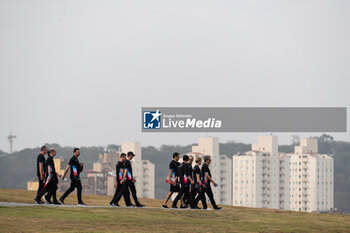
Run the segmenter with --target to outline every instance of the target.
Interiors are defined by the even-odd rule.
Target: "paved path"
[[[44,204],[41,205],[37,204],[24,203],[8,202],[0,202],[0,206],[7,207],[18,207],[35,206],[54,207],[58,207],[62,208],[67,207],[73,207],[92,208],[133,208],[133,209],[138,207],[120,207],[102,206],[97,206],[89,205],[85,206],[75,205],[62,205]],[[167,210],[166,208],[156,207],[148,207],[146,206],[139,209],[160,209]],[[176,210],[190,210],[197,211],[194,209],[189,209],[191,208],[185,209],[178,208],[176,209],[169,208],[167,209]],[[207,210],[212,210],[208,208]]]

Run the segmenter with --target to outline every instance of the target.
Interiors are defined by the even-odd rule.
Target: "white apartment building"
[[[233,156],[233,205],[242,206],[264,208],[268,208],[279,209],[280,207],[280,196],[280,164],[278,152],[278,144],[276,136],[260,136],[258,144],[252,144],[252,150],[243,154],[237,154]]]
[[[289,157],[290,163],[290,210],[311,212],[314,211],[327,211],[334,208],[333,198],[334,182],[333,158],[324,154],[318,154],[318,144],[317,139],[308,138],[310,139],[300,139],[300,146],[295,146],[295,150],[294,154],[285,154],[280,156]]]
[[[122,143],[121,148],[121,152],[124,153],[131,151],[136,155],[133,159],[132,162],[133,175],[136,180],[135,186],[136,184],[137,196],[145,198],[155,198],[155,165],[148,160],[142,160],[141,149],[141,142],[128,142],[126,143]]]
[[[243,154],[237,154],[233,156],[233,205],[251,207],[281,209],[300,211],[327,211],[333,208],[333,158],[327,155],[322,155],[317,153],[317,139],[301,139],[300,146],[295,146],[295,152],[291,154],[279,154],[278,149],[277,136],[260,136],[258,144],[252,145],[252,150]]]
[[[279,209],[290,210],[290,159],[288,156],[284,156],[280,154],[279,157],[279,168],[280,172],[279,185]]]
[[[193,155],[195,158],[199,156],[203,158],[203,156],[207,156],[207,155],[211,156],[211,163],[210,167],[212,178],[218,183],[218,187],[211,186],[214,194],[214,198],[218,204],[232,205],[232,162],[230,158],[225,155],[219,155],[219,139],[215,137],[208,137],[206,138],[198,138],[198,145],[192,146],[192,152],[188,153],[188,155]],[[204,161],[203,159],[202,163],[203,165]]]

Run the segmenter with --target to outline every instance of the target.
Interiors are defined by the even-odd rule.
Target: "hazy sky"
[[[257,142],[257,133],[223,133],[219,134],[179,133],[158,134],[140,133],[140,110],[142,106],[180,107],[184,106],[203,107],[300,107],[325,106],[350,107],[350,1],[295,0],[219,1],[180,1],[151,0],[135,1],[71,1],[33,1],[0,0],[0,150],[9,151],[7,137],[11,130],[19,137],[15,139],[14,150],[38,146],[46,142],[77,146],[116,144],[126,141],[139,140],[143,145],[186,144],[196,142],[198,136],[218,136],[221,141],[233,140],[245,142]],[[350,141],[350,133],[333,134],[337,139]],[[290,143],[290,133],[279,134],[281,143]]]

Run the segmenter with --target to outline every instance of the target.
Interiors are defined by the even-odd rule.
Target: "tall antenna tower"
[[[10,150],[9,149],[10,155],[13,151],[13,139],[14,139],[18,136],[13,135],[12,132],[12,130],[10,134],[7,138],[9,142]]]

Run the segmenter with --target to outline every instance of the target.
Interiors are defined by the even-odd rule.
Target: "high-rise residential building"
[[[155,198],[155,165],[148,160],[142,160],[141,149],[141,142],[128,142],[126,143],[122,143],[121,148],[121,152],[124,153],[131,151],[135,154],[135,156],[132,161],[133,175],[137,182],[135,183],[137,191],[137,195],[144,198]]]
[[[327,211],[333,209],[333,158],[327,155],[322,154],[318,154],[317,143],[317,139],[301,139],[300,145],[295,147],[295,152],[286,154],[278,154],[278,145],[276,136],[260,136],[258,144],[252,144],[252,150],[243,154],[239,153],[233,156],[233,205],[252,207],[256,207],[291,210],[312,212],[313,211]]]
[[[286,154],[280,156],[289,158],[290,162],[290,173],[289,177],[290,189],[290,210],[311,212],[314,211],[328,211],[334,208],[333,198],[334,182],[333,158],[328,155],[318,153],[318,144],[317,139],[309,138],[300,140],[300,145],[295,147],[294,153]]]
[[[289,210],[290,208],[290,158],[287,156],[283,156],[283,154],[279,154],[279,168],[280,172],[279,185],[279,209]]]
[[[198,145],[192,146],[192,152],[188,153],[188,155],[192,155],[195,157],[201,156],[202,158],[207,155],[211,156],[211,163],[210,168],[212,177],[217,183],[219,187],[212,187],[213,193],[214,193],[214,197],[218,204],[222,204],[231,205],[232,203],[232,163],[230,158],[225,155],[219,155],[219,139],[215,137],[209,137],[205,138],[198,138]],[[201,162],[204,163],[204,160]]]
[[[264,208],[268,208],[279,209],[280,205],[280,173],[279,164],[280,164],[278,152],[278,144],[276,136],[260,136],[257,144],[252,144],[252,150],[243,154],[237,154],[233,156],[233,174],[232,178],[233,182],[233,205],[242,206]]]

